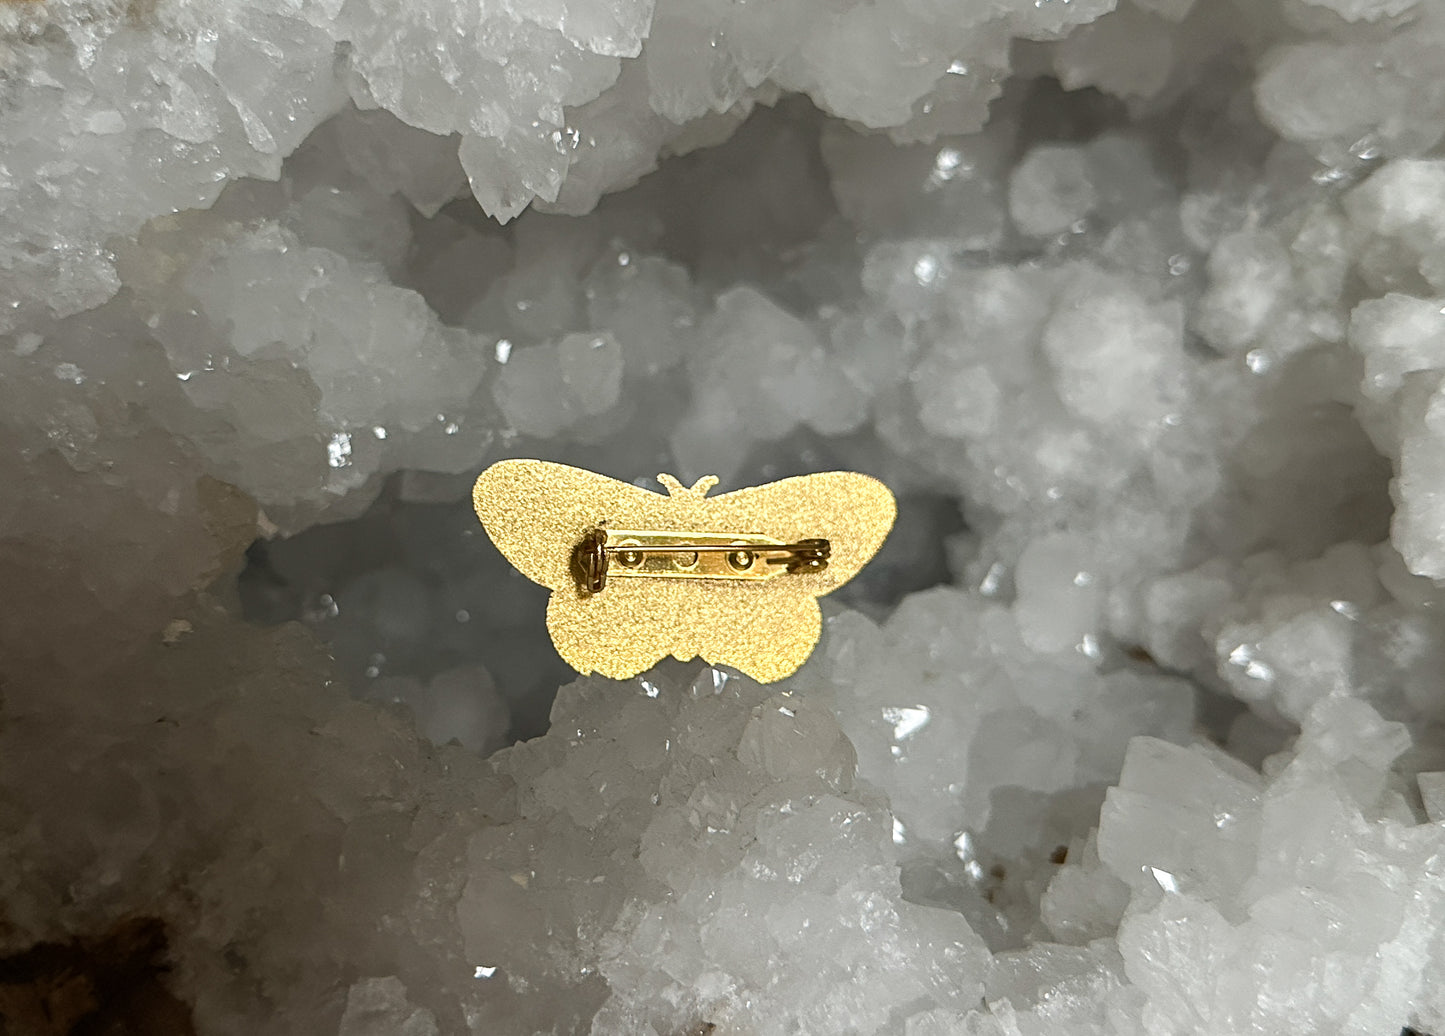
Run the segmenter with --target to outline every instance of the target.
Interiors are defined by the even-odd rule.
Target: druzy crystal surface
[[[924,1036],[1445,1033],[1445,1],[1439,0],[985,0],[738,4],[700,0],[205,0],[0,0],[0,1030],[317,1034],[892,1034]],[[550,651],[545,596],[494,553],[466,503],[475,473],[506,456],[545,456],[627,479],[722,477],[720,491],[818,469],[865,470],[900,497],[900,521],[876,562],[825,606],[821,645],[798,675],[768,688],[700,662],[669,662],[626,684],[574,676]]]

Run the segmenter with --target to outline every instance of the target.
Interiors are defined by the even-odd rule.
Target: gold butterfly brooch
[[[764,683],[790,676],[809,657],[821,634],[821,614],[816,599],[846,584],[877,552],[896,518],[896,502],[886,486],[866,474],[830,472],[795,477],[707,498],[718,479],[706,476],[689,488],[668,474],[657,476],[665,495],[568,465],[518,458],[495,463],[476,479],[473,496],[476,514],[499,551],[525,576],[552,590],[546,624],[560,656],[579,671],[625,680],[669,656],[731,666]]]

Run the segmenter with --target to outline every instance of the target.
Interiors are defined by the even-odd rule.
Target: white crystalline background
[[[893,1034],[927,1036],[1445,1034],[1445,0],[985,0],[738,4],[700,0],[193,0],[0,0],[0,1031],[243,1034]],[[573,677],[546,641],[545,592],[508,569],[474,521],[466,494],[478,470],[507,456],[547,456],[627,479],[718,474],[725,489],[818,469],[867,470],[900,495],[900,520],[877,562],[825,605],[823,641],[799,674],[769,688],[699,662],[669,662],[628,683]]]

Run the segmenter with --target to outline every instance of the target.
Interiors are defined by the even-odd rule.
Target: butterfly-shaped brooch
[[[538,460],[513,459],[495,463],[478,477],[472,497],[479,519],[502,554],[525,576],[552,590],[546,624],[560,656],[579,671],[625,680],[669,656],[731,666],[764,683],[791,675],[809,657],[821,634],[821,614],[816,599],[847,583],[877,552],[897,516],[894,496],[880,481],[859,473],[831,472],[800,476],[707,498],[718,479],[705,476],[688,489],[668,474],[658,475],[666,495],[570,466]]]

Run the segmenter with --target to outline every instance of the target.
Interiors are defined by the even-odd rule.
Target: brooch
[[[668,474],[658,475],[666,495],[570,466],[545,461],[515,459],[495,463],[478,477],[472,496],[477,515],[497,548],[521,573],[551,590],[547,627],[561,657],[579,671],[625,680],[669,656],[731,666],[763,683],[791,675],[812,653],[822,630],[817,599],[845,584],[876,554],[897,516],[894,496],[879,480],[853,472],[829,472],[795,477],[708,498],[718,479],[709,475],[688,488]]]

